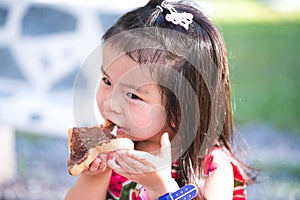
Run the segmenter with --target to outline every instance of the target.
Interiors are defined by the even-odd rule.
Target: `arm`
[[[75,185],[68,192],[66,196],[65,200],[74,200],[78,199],[79,200],[83,199],[90,200],[105,200],[111,176],[112,170],[108,168],[106,168],[106,163],[101,161],[99,158],[96,158],[87,170],[81,174]],[[102,159],[103,160],[107,158]]]
[[[151,173],[149,175],[154,178],[149,183],[145,183],[145,188],[147,189],[148,193],[149,199],[158,199],[158,197],[165,194],[166,193],[173,192],[179,189],[179,187],[176,181],[172,178],[171,173],[171,146],[168,135],[167,133],[166,133],[162,135],[161,140],[161,147],[160,152],[161,152],[159,156],[164,161],[159,161],[158,157],[157,159],[151,163],[158,163],[155,165],[159,167],[156,172],[155,170]]]
[[[108,171],[97,175],[93,175],[85,174],[81,175],[76,183],[73,188],[70,189],[66,196],[65,200],[76,200],[76,199],[80,200],[84,199],[89,200],[105,200],[110,178],[111,176],[111,170]]]
[[[227,200],[232,200],[233,196],[234,184],[234,180],[233,169],[231,164],[226,157],[225,153],[221,151],[219,151],[215,157],[217,164],[217,169],[214,170],[212,174],[211,174],[206,178],[203,191],[204,191],[204,195],[207,199],[208,200],[220,200],[218,199]]]
[[[164,180],[158,179],[160,181],[156,182],[152,182],[157,184],[147,187],[146,185],[146,187],[148,194],[149,199],[157,199],[161,196],[165,194],[170,192],[174,192],[178,190],[179,188],[178,184],[177,183],[174,179],[171,178],[165,179]]]

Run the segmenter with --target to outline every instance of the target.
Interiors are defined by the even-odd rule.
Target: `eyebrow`
[[[123,87],[126,87],[133,90],[143,94],[147,94],[150,92],[147,90],[142,88],[142,86],[138,87],[137,86],[125,83],[121,83],[122,88]]]
[[[102,64],[100,68],[101,68],[102,75],[103,74],[109,78],[111,77],[104,71],[103,65]]]
[[[149,91],[142,88],[141,87],[143,86],[137,87],[134,85],[129,84],[125,83],[120,83],[122,87],[126,87],[133,90],[143,94],[148,94],[149,92]],[[101,71],[104,75],[110,79],[110,77],[104,70],[103,65],[101,65]]]

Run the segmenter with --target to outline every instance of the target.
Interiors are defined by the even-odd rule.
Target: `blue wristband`
[[[189,184],[172,193],[167,193],[161,196],[160,196],[158,200],[180,200],[182,199],[189,200],[195,197],[196,196],[198,191],[196,186],[193,184]]]

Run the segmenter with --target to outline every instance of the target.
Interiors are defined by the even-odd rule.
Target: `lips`
[[[117,132],[116,130],[117,135],[120,135],[125,133],[125,130],[123,128],[119,127],[117,127]]]
[[[112,132],[114,134],[119,135],[124,134],[126,133],[126,129],[121,126],[112,120],[107,118],[106,121],[107,121],[112,124],[113,124],[114,128]]]

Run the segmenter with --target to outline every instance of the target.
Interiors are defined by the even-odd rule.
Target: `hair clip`
[[[171,13],[169,14],[167,14],[165,18],[168,21],[176,25],[179,25],[183,27],[187,30],[189,29],[189,24],[191,24],[193,19],[193,15],[190,13],[185,12],[181,13],[178,13],[174,8],[174,7],[165,1],[164,0],[161,4],[162,7],[166,9]]]
[[[160,9],[160,12],[163,12],[163,8],[160,6],[158,5],[155,7]]]

